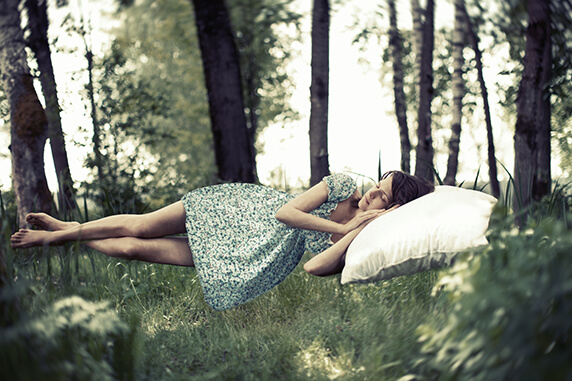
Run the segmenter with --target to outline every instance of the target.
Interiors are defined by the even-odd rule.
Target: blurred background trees
[[[10,119],[10,148],[12,163],[12,183],[16,196],[19,223],[21,227],[26,226],[25,219],[26,214],[35,210],[50,212],[52,205],[51,198],[44,170],[44,146],[47,138],[48,120],[36,92],[26,55],[24,34],[21,28],[21,19],[17,0],[11,0],[2,2],[2,10],[0,14],[0,70],[2,76],[2,86],[7,100]]]
[[[12,161],[12,188],[0,193],[0,317],[3,370],[14,365],[13,358],[33,377],[51,372],[87,378],[122,374],[114,365],[127,365],[125,379],[134,378],[135,327],[141,325],[146,347],[146,369],[166,370],[166,364],[179,364],[187,376],[189,371],[226,375],[240,361],[245,366],[270,359],[267,375],[300,369],[295,357],[308,357],[300,342],[319,349],[314,357],[335,362],[370,378],[388,371],[399,375],[483,379],[569,377],[570,373],[570,268],[570,189],[557,183],[572,174],[572,5],[570,0],[455,0],[453,9],[446,1],[379,1],[375,12],[361,12],[366,6],[358,1],[230,0],[213,2],[181,0],[102,0],[89,2],[29,0],[0,0],[0,129],[12,138],[5,153]],[[302,189],[329,172],[328,126],[332,126],[329,87],[339,79],[328,74],[339,41],[329,35],[332,22],[349,15],[356,19],[349,28],[358,46],[380,52],[379,61],[371,60],[366,69],[380,73],[380,88],[392,89],[386,103],[395,102],[394,122],[379,126],[373,120],[364,134],[349,122],[344,131],[344,159],[356,154],[378,130],[385,139],[393,130],[401,169],[451,184],[482,188],[502,199],[491,220],[490,245],[458,258],[459,267],[340,292],[335,280],[310,280],[296,273],[285,288],[251,306],[221,315],[206,311],[195,275],[186,269],[123,262],[87,255],[77,246],[43,248],[21,255],[10,248],[9,237],[28,211],[39,210],[87,221],[95,214],[148,211],[176,200],[191,189],[223,181],[259,181],[256,165],[266,148],[261,137],[267,128],[304,122],[304,139],[315,141],[318,149],[295,148],[282,161],[315,155],[321,162],[301,184]],[[204,59],[205,49],[216,48],[221,25],[208,15],[203,21],[213,34],[208,47],[201,47],[196,8],[216,7],[213,12],[223,19],[231,53],[218,52],[213,61]],[[296,69],[310,65],[309,53],[302,64],[292,65],[312,44],[317,47],[312,58],[312,92],[297,85]],[[216,90],[219,97],[234,97],[234,110],[229,122],[213,120],[224,113],[212,98]],[[82,178],[66,170],[65,155],[81,155],[89,172]],[[226,91],[220,64],[232,54],[233,92]],[[484,166],[471,184],[462,184],[460,173],[467,164]],[[78,293],[90,299],[112,299],[111,306],[67,298],[52,305],[55,297]],[[290,104],[292,94],[307,91],[307,116]],[[50,60],[54,70],[75,62],[79,69],[64,78],[50,75]],[[45,141],[49,139],[56,174],[44,171]],[[495,148],[506,149],[495,134],[509,136],[511,157],[497,158]],[[58,177],[58,198],[51,195],[45,176]],[[360,88],[350,88],[345,99],[369,97]],[[311,37],[313,15],[321,22],[320,37]],[[226,340],[232,325],[238,341],[230,349]],[[269,342],[287,351],[268,357]],[[105,9],[105,29],[93,14]],[[256,317],[244,331],[244,312]],[[356,120],[358,111],[348,106],[343,110]],[[220,364],[221,357],[231,359],[213,372],[211,364]],[[70,116],[71,98],[81,102]],[[182,352],[189,353],[190,363],[179,362]],[[312,122],[318,118],[320,134],[314,134]],[[430,292],[438,275],[442,279],[434,294]],[[253,341],[246,331],[264,333]],[[315,89],[321,106],[312,108]],[[71,209],[74,195],[83,208]],[[130,323],[120,321],[114,312],[119,310]],[[524,229],[515,229],[514,211]],[[416,330],[424,346],[418,352]],[[272,186],[288,182],[273,178]],[[205,341],[215,349],[204,351]],[[216,141],[220,132],[225,144]]]
[[[329,36],[330,22],[330,5],[328,0],[314,0],[312,11],[312,58],[311,62],[312,78],[310,92],[311,107],[309,136],[310,140],[310,159],[311,173],[310,184],[314,185],[320,182],[323,177],[329,175],[328,138],[328,114],[329,92],[329,50],[330,40]]]
[[[27,58],[33,75],[42,81],[52,154],[60,186],[58,208],[74,195],[74,184],[80,194],[103,205],[140,210],[159,206],[176,199],[192,188],[223,181],[259,182],[256,166],[257,153],[265,150],[258,137],[267,126],[289,124],[300,117],[288,100],[296,90],[290,64],[301,54],[297,47],[309,43],[317,48],[312,54],[312,84],[308,102],[310,163],[312,184],[329,172],[328,147],[328,93],[330,44],[328,40],[329,18],[349,8],[354,2],[318,2],[304,12],[297,1],[229,0],[216,3],[182,0],[150,0],[111,2],[113,10],[105,16],[114,25],[106,31],[104,49],[95,53],[91,46],[100,28],[93,25],[88,11],[72,12],[79,5],[71,1],[27,0],[23,11],[24,33],[33,52]],[[400,138],[401,168],[427,178],[455,184],[467,150],[462,141],[486,134],[487,139],[470,149],[479,154],[483,148],[488,154],[477,160],[488,163],[490,192],[501,197],[487,88],[498,88],[504,115],[493,115],[508,127],[515,126],[515,165],[511,172],[518,190],[515,200],[525,211],[532,200],[539,200],[550,190],[552,149],[557,148],[562,168],[570,163],[570,108],[567,94],[570,81],[570,1],[543,2],[544,34],[537,37],[545,51],[536,55],[536,79],[531,79],[526,68],[534,59],[525,56],[525,49],[534,36],[532,29],[538,20],[527,16],[536,3],[523,0],[510,2],[489,1],[487,8],[480,2],[457,0],[444,27],[436,28],[433,18],[445,4],[440,2],[396,1],[380,2],[377,13],[360,15],[353,27],[363,48],[379,42],[384,50],[381,67],[369,67],[382,73],[382,86],[394,89],[396,123]],[[86,79],[84,92],[79,93],[90,113],[91,126],[84,125],[79,131],[92,136],[91,141],[75,141],[87,154],[86,166],[94,171],[75,185],[65,160],[67,155],[61,128],[57,89],[49,71],[50,55],[84,56],[84,72],[76,75]],[[221,25],[226,24],[227,43],[234,48],[207,59],[209,49],[219,46]],[[536,105],[529,127],[523,129],[525,106],[518,106],[528,95]],[[214,22],[212,16],[204,16],[204,26],[197,28],[202,9],[210,9],[218,17],[225,15],[225,23]],[[78,37],[81,42],[64,50],[58,40],[65,35]],[[312,13],[315,18],[312,37],[302,26]],[[497,76],[486,82],[483,71],[498,65]],[[490,61],[503,49],[509,57],[508,63]],[[233,65],[234,91],[230,92],[230,80],[222,74]],[[96,2],[89,6],[95,11],[107,4]],[[208,28],[211,41],[200,44]],[[521,152],[521,141],[528,142],[527,153]],[[50,10],[57,14],[47,26]],[[231,62],[218,67],[228,56]],[[6,96],[3,110],[11,101]],[[42,143],[35,154],[40,157]],[[383,79],[391,72],[391,81]]]

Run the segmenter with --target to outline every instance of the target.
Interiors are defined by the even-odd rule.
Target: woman
[[[231,183],[201,188],[188,193],[182,200],[157,211],[142,215],[116,215],[80,224],[76,222],[64,222],[42,213],[32,213],[27,216],[27,222],[41,230],[21,230],[12,236],[11,243],[14,249],[79,241],[109,256],[165,264],[196,267],[206,300],[215,310],[222,310],[242,304],[271,289],[283,280],[296,266],[305,252],[320,253],[305,264],[304,269],[314,275],[327,275],[340,272],[344,264],[345,252],[353,239],[369,221],[433,190],[433,185],[413,176],[397,171],[385,173],[381,181],[362,197],[353,178],[343,174],[331,175],[298,197],[260,185]],[[187,237],[173,236],[186,233]]]

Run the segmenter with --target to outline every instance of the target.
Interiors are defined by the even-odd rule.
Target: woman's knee
[[[181,202],[178,202],[153,212],[142,215],[134,221],[134,228],[137,232],[137,237],[146,238],[159,238],[172,235],[184,233],[186,231],[185,226],[185,222],[186,216],[184,207]]]
[[[125,237],[117,240],[115,247],[115,257],[128,260],[136,260],[140,259],[142,248],[139,239],[130,237]]]
[[[146,238],[153,237],[153,232],[150,226],[150,223],[147,215],[130,215],[125,224],[124,228],[126,231],[125,237],[133,237]]]

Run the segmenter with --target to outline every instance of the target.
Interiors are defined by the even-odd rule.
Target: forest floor
[[[304,272],[301,264],[279,286],[246,304],[220,313],[206,305],[195,269],[112,259],[77,244],[15,251],[8,244],[12,225],[3,224],[0,245],[5,257],[7,278],[0,292],[0,379],[93,380],[375,380],[500,379],[566,379],[572,376],[572,334],[572,281],[572,219],[570,214],[558,221],[549,216],[520,231],[494,217],[493,225],[500,225],[490,237],[490,245],[461,257],[456,266],[373,283],[341,285],[339,276],[316,278]]]
[[[130,346],[133,355],[124,360],[133,362],[134,378],[151,380],[228,379],[251,380],[396,379],[413,370],[420,347],[415,330],[429,316],[442,314],[449,306],[431,292],[437,277],[436,271],[368,285],[340,285],[339,276],[320,278],[307,275],[300,266],[279,286],[247,304],[222,312],[215,311],[204,302],[202,291],[194,269],[116,260],[76,246],[41,250],[19,250],[8,260],[17,280],[12,287],[12,298],[18,300],[19,321],[36,321],[46,316],[51,304],[63,298],[78,296],[90,303],[108,302],[110,311],[117,311],[120,320],[130,323],[136,332]],[[11,363],[16,376],[29,374],[30,362]],[[43,359],[31,354],[30,360],[48,362],[36,365],[51,369],[57,367],[57,358]],[[93,330],[93,318],[85,318],[86,330]],[[76,359],[68,358],[69,366],[78,366]],[[45,345],[59,347],[58,342]],[[62,358],[70,356],[62,352]]]

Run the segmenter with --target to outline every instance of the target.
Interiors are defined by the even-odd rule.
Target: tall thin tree
[[[544,88],[547,84],[548,75],[543,75],[544,66],[542,61],[544,57],[544,48],[546,41],[550,36],[549,30],[550,26],[549,5],[546,0],[528,0],[527,4],[528,20],[526,35],[526,44],[522,77],[517,97],[517,116],[514,141],[515,153],[515,166],[514,170],[515,190],[513,208],[516,214],[518,224],[524,224],[528,217],[529,209],[532,199],[532,189],[537,170],[537,163],[538,151],[537,146],[539,114],[539,104]]]
[[[483,74],[482,55],[479,45],[479,40],[467,11],[465,5],[463,4],[462,12],[465,19],[469,41],[475,54],[475,61],[477,70],[478,80],[480,85],[481,93],[483,100],[483,104],[487,134],[488,150],[489,181],[490,181],[492,195],[498,198],[500,197],[500,185],[498,179],[498,175],[495,151],[495,147],[490,108],[488,98],[488,93]]]
[[[434,0],[428,0],[426,5],[424,22],[423,27],[423,36],[420,73],[419,80],[418,132],[417,133],[418,140],[416,150],[416,158],[415,175],[432,182],[434,178],[433,158],[434,154],[431,126],[431,106],[433,95],[433,70],[432,65],[433,61],[434,39]]]
[[[451,136],[449,140],[449,152],[446,175],[443,182],[448,185],[455,185],[457,173],[462,119],[463,98],[465,93],[465,84],[463,78],[463,69],[464,61],[463,52],[465,45],[466,26],[463,12],[464,4],[464,0],[455,0],[454,5],[454,26],[452,44],[453,69],[452,78],[453,105],[452,112]]]
[[[391,51],[393,71],[394,99],[395,110],[399,128],[401,152],[401,170],[410,174],[410,163],[411,145],[409,137],[409,132],[407,120],[407,107],[404,89],[404,79],[402,55],[402,41],[397,24],[397,14],[395,4],[395,0],[388,0],[389,16],[390,21],[389,36],[389,44]]]
[[[330,11],[329,0],[314,0],[313,4],[312,19],[312,57],[311,68],[312,72],[311,89],[311,109],[309,135],[310,139],[310,143],[311,185],[317,184],[325,176],[329,174],[328,140],[328,110],[329,88],[329,41]]]
[[[208,97],[212,131],[214,140],[215,155],[219,179],[226,182],[255,182],[257,178],[253,152],[254,147],[249,137],[244,110],[244,105],[238,54],[234,39],[228,11],[223,0],[192,0],[194,9]]]
[[[418,78],[420,70],[423,39],[423,30],[422,15],[423,11],[419,4],[419,0],[410,0],[410,4],[412,17],[413,29],[413,47],[415,55],[415,78]]]
[[[44,97],[48,122],[48,135],[58,182],[59,192],[58,198],[60,210],[67,210],[75,208],[73,183],[69,166],[60,114],[60,110],[54,73],[51,57],[51,52],[48,37],[48,28],[49,24],[47,12],[47,0],[26,0],[25,5],[28,17],[28,28],[30,32],[28,43],[35,55],[40,73],[40,80]]]
[[[93,164],[96,169],[99,188],[98,192],[102,194],[104,193],[104,188],[107,179],[104,168],[105,162],[101,147],[102,145],[100,122],[95,99],[94,72],[94,56],[91,44],[88,35],[91,31],[90,27],[86,28],[83,16],[80,21],[80,33],[83,39],[85,52],[84,56],[86,60],[87,65],[88,81],[86,85],[87,95],[90,105],[90,117],[92,124],[92,128],[93,160]]]
[[[25,44],[18,7],[19,0],[3,0],[0,11],[0,70],[2,74],[3,88],[8,98],[11,130],[12,183],[16,196],[19,224],[22,228],[27,226],[25,219],[26,214],[33,211],[41,211],[50,212],[52,201],[44,170],[44,149],[47,137],[47,117],[36,93],[26,57]]]

